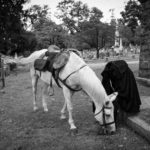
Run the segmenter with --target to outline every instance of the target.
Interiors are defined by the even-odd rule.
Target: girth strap
[[[101,110],[97,113],[94,115],[96,116],[102,112],[104,108],[104,105]]]
[[[66,87],[72,91],[76,91],[74,92],[79,91],[83,88],[77,89],[75,89],[71,88],[68,84],[67,86],[66,80],[72,75],[83,68],[87,66],[86,64],[84,65],[77,70],[68,75],[63,81],[62,79],[58,77],[58,81],[59,79]]]
[[[64,79],[63,81],[66,82],[66,81],[70,76],[83,68],[87,66],[88,65],[84,65],[77,70],[73,72]]]

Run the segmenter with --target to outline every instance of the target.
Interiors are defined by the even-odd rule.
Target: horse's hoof
[[[72,129],[71,128],[70,133],[71,136],[75,136],[78,132],[78,130],[76,129]]]
[[[61,121],[62,120],[65,120],[66,118],[66,116],[60,116]]]
[[[44,112],[48,112],[48,109],[44,109]]]
[[[50,100],[55,101],[55,98],[53,97],[50,98],[52,99]]]
[[[105,129],[103,129],[100,133],[99,131],[99,135],[114,135],[115,133],[115,131],[109,131]]]
[[[35,113],[38,109],[38,107],[34,107],[33,110]]]
[[[109,131],[109,135],[114,135],[115,133],[115,131],[111,131],[110,133]]]
[[[5,91],[3,90],[4,89],[0,90],[0,93],[3,93],[4,95]]]
[[[98,129],[98,133],[96,134],[101,135],[106,135],[107,133],[105,129]]]

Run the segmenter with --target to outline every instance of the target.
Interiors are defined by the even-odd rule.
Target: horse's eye
[[[106,106],[110,104],[109,103],[111,102],[107,101],[105,103]]]

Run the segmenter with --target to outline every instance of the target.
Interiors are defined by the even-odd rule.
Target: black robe
[[[137,86],[135,78],[133,73],[130,68],[129,68],[127,63],[123,60],[119,60],[115,61],[112,61],[107,63],[102,73],[101,74],[103,78],[102,81],[102,83],[108,95],[114,92],[114,91],[118,92],[118,95],[116,100],[120,108],[126,112],[131,113],[136,113],[140,111],[140,108],[141,102]]]

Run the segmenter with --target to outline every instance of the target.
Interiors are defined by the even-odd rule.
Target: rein
[[[94,115],[96,116],[102,112],[104,108],[104,105],[101,110],[97,113]]]
[[[114,121],[107,123],[106,122],[105,117],[105,113],[104,109],[111,109],[111,107],[107,107],[103,105],[102,109],[97,113],[94,115],[96,116],[100,114],[102,111],[103,113],[103,124],[99,124],[103,127],[103,126],[106,127],[107,127],[107,126],[115,123],[115,121]]]

